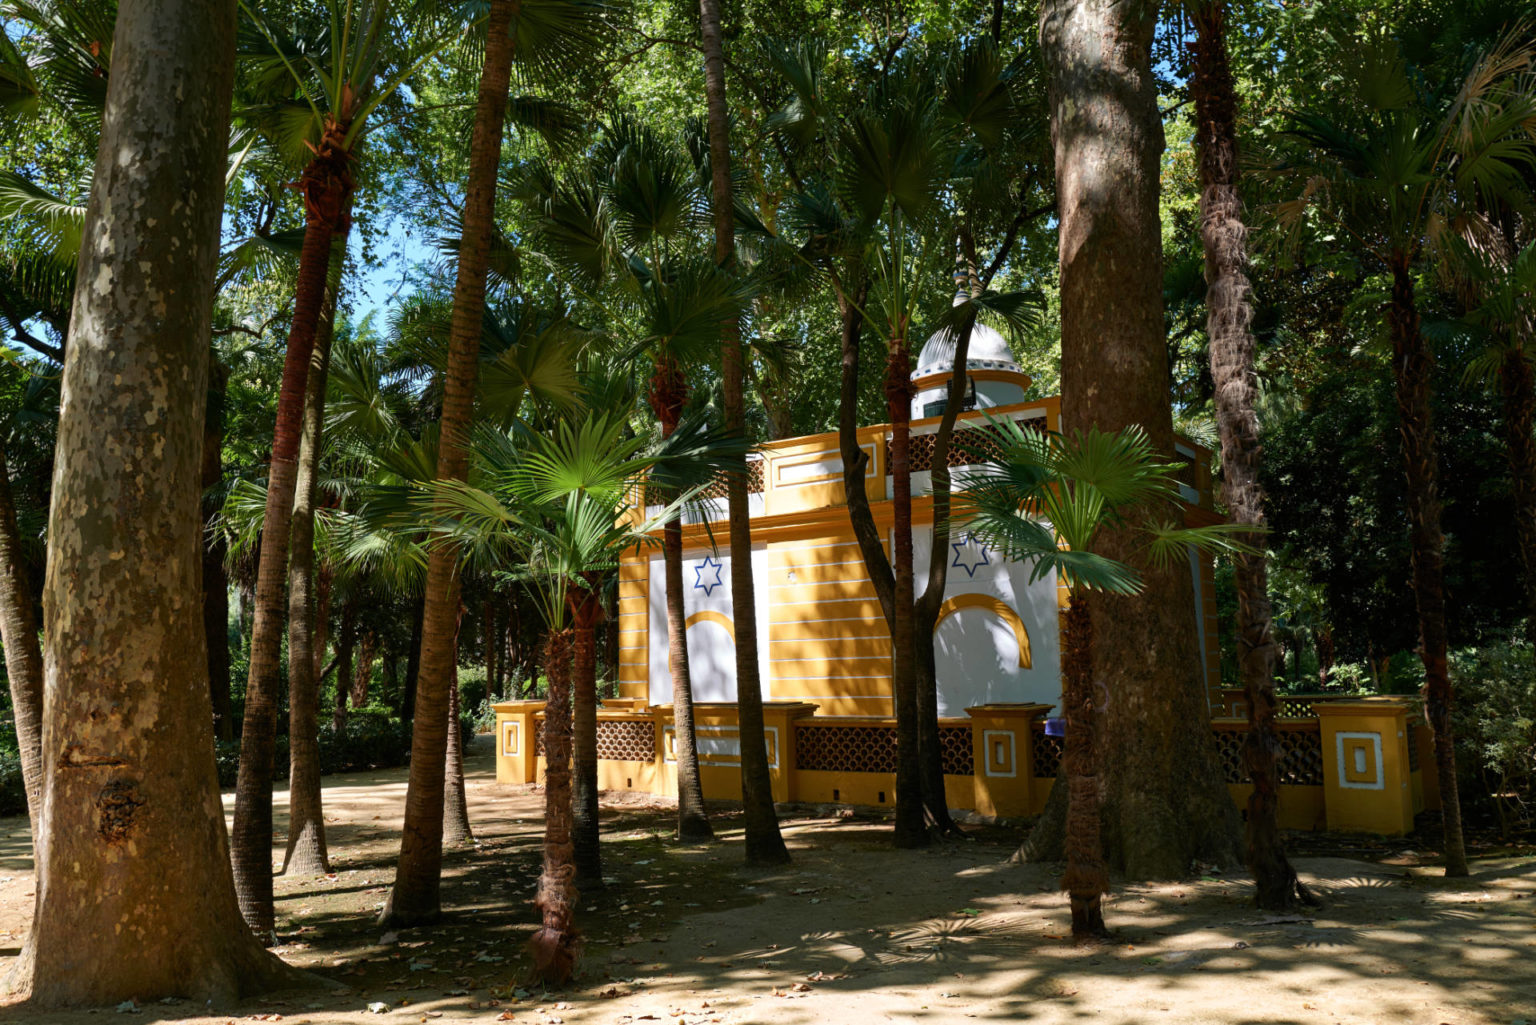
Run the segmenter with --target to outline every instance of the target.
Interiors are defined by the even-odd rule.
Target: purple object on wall
[[[1062,717],[1052,717],[1045,720],[1045,725],[1044,732],[1046,736],[1057,737],[1064,737],[1066,730],[1066,720]]]

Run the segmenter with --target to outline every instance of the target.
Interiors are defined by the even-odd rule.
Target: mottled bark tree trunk
[[[335,316],[348,232],[340,230],[333,241],[325,300],[313,350],[307,383],[292,519],[288,588],[289,728],[289,827],[283,866],[284,874],[318,875],[330,872],[324,824],[318,734],[319,679],[316,648],[315,553],[315,495],[322,449],[326,391]]]
[[[220,510],[215,490],[222,480],[222,444],[224,432],[224,410],[228,370],[215,358],[211,360],[208,407],[205,418],[201,464],[201,483],[204,495],[202,510],[204,526],[202,568],[203,618],[208,647],[208,668],[216,737],[219,741],[233,741],[235,737],[230,678],[228,577],[225,567],[227,545],[222,532],[211,532],[206,529]]]
[[[738,722],[745,835],[745,856],[748,864],[786,864],[790,859],[777,822],[768,759],[760,677],[747,472],[745,457],[726,480],[731,561],[730,567],[737,688]],[[704,59],[707,123],[711,162],[711,195],[716,263],[729,273],[735,270],[734,212],[730,171],[729,122],[719,0],[700,0],[701,36]],[[725,429],[746,434],[744,388],[745,365],[739,322],[732,320],[723,325],[722,374]]]
[[[1171,458],[1173,442],[1163,310],[1159,187],[1163,139],[1149,54],[1158,8],[1149,0],[1045,0],[1040,13],[1040,40],[1048,72],[1060,230],[1063,426],[1068,432],[1096,426],[1108,432],[1141,425],[1156,449]],[[1197,647],[1192,583],[1187,568],[1177,565],[1161,570],[1146,566],[1130,533],[1106,534],[1103,554],[1138,566],[1147,587],[1139,597],[1097,596],[1092,604],[1093,665],[1110,698],[1098,711],[1103,840],[1109,864],[1135,878],[1181,878],[1196,860],[1229,866],[1241,862],[1238,821],[1217,759]],[[1043,837],[1032,837],[1026,851],[1060,847]]]
[[[571,744],[572,740],[571,631],[550,629],[547,646],[545,670],[548,686],[544,731],[545,775],[545,833],[543,847],[543,866],[535,902],[541,916],[541,925],[530,940],[535,972],[546,984],[561,985],[570,979],[581,947],[580,937],[572,922],[578,895],[574,882],[575,873],[572,822]]]
[[[292,513],[309,365],[323,310],[333,237],[344,231],[353,188],[345,139],[349,124],[328,117],[318,149],[301,176],[299,187],[305,201],[306,223],[295,295],[295,306],[278,398],[258,567],[250,665],[245,700],[233,830],[231,841],[236,890],[244,917],[251,929],[266,938],[274,928],[271,799],[281,669],[280,665]]]
[[[490,0],[486,46],[472,133],[446,370],[437,472],[439,480],[462,481],[467,478],[469,437],[472,425],[495,199],[513,51],[512,20],[518,6],[515,0]],[[444,775],[449,689],[456,686],[457,625],[460,601],[459,552],[450,545],[434,546],[429,561],[424,596],[420,675],[416,685],[412,748],[402,843],[394,885],[380,921],[401,925],[430,921],[440,915]]]
[[[468,815],[463,763],[463,731],[461,721],[461,693],[456,680],[449,688],[449,710],[445,757],[444,808],[443,836],[446,843],[455,844],[474,843],[473,831]]]
[[[1246,275],[1246,226],[1242,218],[1236,133],[1237,96],[1226,50],[1224,0],[1202,0],[1188,9],[1197,32],[1192,89],[1195,102],[1201,191],[1201,226],[1207,284],[1207,331],[1222,459],[1223,491],[1233,523],[1253,529],[1242,539],[1255,550],[1233,557],[1237,599],[1237,654],[1250,724],[1243,748],[1243,760],[1253,785],[1246,816],[1246,861],[1256,883],[1256,903],[1267,910],[1287,910],[1312,899],[1285,855],[1278,818],[1280,740],[1275,725],[1277,706],[1273,672],[1275,647],[1267,585],[1264,492],[1260,479],[1261,445],[1257,412],[1256,344],[1251,329],[1250,283]]]
[[[668,665],[671,682],[678,786],[678,838],[686,843],[710,842],[714,836],[704,803],[699,773],[692,683],[687,649],[682,561],[682,526],[679,517],[664,524],[662,545],[668,638]],[[677,429],[686,395],[686,382],[675,361],[664,359],[657,362],[651,383],[650,401],[664,437],[668,437]]]
[[[213,753],[212,712],[200,607],[200,457],[234,61],[235,3],[203,0],[122,0],[117,13],[111,74],[86,222],[62,386],[50,519],[45,621],[44,779],[33,921],[10,981],[15,992],[43,1008],[177,997],[220,1002],[296,981],[296,975],[266,951],[242,924],[232,881]]]
[[[1434,358],[1422,333],[1415,297],[1410,254],[1395,250],[1390,261],[1393,285],[1388,317],[1407,488],[1405,494],[1410,528],[1412,581],[1419,621],[1420,655],[1425,671],[1424,693],[1427,717],[1433,733],[1443,817],[1446,876],[1463,878],[1469,874],[1462,829],[1451,714],[1453,690],[1449,675],[1440,502],[1438,496],[1438,448],[1430,409]]]
[[[44,664],[33,605],[33,595],[27,579],[23,549],[11,488],[5,446],[0,438],[0,643],[3,647],[33,842],[38,843],[43,781],[42,749]]]

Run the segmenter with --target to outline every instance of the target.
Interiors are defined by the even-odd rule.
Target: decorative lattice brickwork
[[[536,721],[534,733],[535,735],[535,756],[543,756],[546,754],[545,747],[545,722],[542,718]]]
[[[941,754],[944,775],[974,775],[974,762],[972,740],[972,728],[968,725],[941,726],[939,730]]]
[[[748,494],[763,494],[765,477],[764,460],[754,459],[747,462]],[[722,475],[702,490],[697,497],[701,499],[725,499],[727,495],[727,480]],[[650,505],[663,504],[672,500],[669,492],[658,488],[648,488],[646,492],[646,502]]]
[[[958,428],[953,432],[947,462],[950,467],[972,465],[982,460],[991,459],[1001,454],[1001,447],[993,432],[986,427]],[[931,470],[936,434],[913,435],[908,446],[911,472],[923,472]],[[1044,431],[1046,422],[1044,417],[1035,417],[1018,422],[1022,428]],[[886,464],[888,474],[890,465],[890,443],[886,441]]]
[[[1324,777],[1320,730],[1283,730],[1278,732],[1281,749],[1278,769],[1280,785],[1322,785]],[[1226,782],[1236,784],[1249,782],[1249,776],[1243,762],[1242,749],[1246,734],[1244,730],[1218,730],[1215,735]]]
[[[1278,700],[1277,715],[1284,718],[1311,718],[1314,713],[1311,706],[1320,699],[1315,696],[1306,696],[1290,697],[1280,696]]]
[[[655,754],[655,726],[649,721],[620,721],[598,720],[596,744],[598,758],[604,760],[633,761],[653,761]]]
[[[1418,732],[1420,728],[1420,723],[1410,717],[1407,723],[1406,737],[1408,749],[1408,764],[1409,772],[1418,771],[1420,767],[1420,762],[1418,746]]]
[[[1032,752],[1032,773],[1035,778],[1051,779],[1057,775],[1062,755],[1063,737],[1047,736],[1044,731],[1044,723],[1037,721],[1034,725]]]
[[[894,773],[896,769],[896,734],[894,726],[845,726],[796,724],[796,769],[806,771],[833,771]]]

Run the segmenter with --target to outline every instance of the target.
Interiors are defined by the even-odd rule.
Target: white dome
[[[973,327],[967,352],[967,370],[996,370],[1023,374],[1022,368],[1015,360],[1005,338],[996,330],[978,321]],[[956,344],[955,336],[948,330],[941,330],[930,337],[921,349],[915,370],[911,375],[912,380],[952,371]]]

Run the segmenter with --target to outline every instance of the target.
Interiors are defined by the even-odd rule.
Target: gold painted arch
[[[713,622],[723,627],[730,635],[734,644],[735,638],[734,624],[732,619],[719,611],[709,610],[696,612],[685,619],[685,631],[701,622]]]
[[[1026,669],[1032,668],[1032,652],[1028,631],[1019,615],[1003,601],[991,595],[973,593],[957,595],[947,599],[941,604],[934,628],[935,633],[947,617],[966,609],[981,609],[992,613],[1004,621],[1013,630],[1019,649],[1019,667]]]

